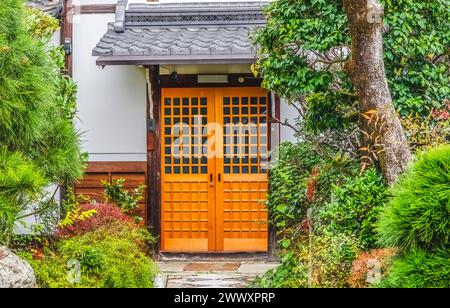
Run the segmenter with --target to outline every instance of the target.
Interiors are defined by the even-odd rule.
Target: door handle
[[[218,176],[218,182],[221,182],[221,173],[219,173]]]
[[[214,177],[212,173],[210,173],[210,187],[214,187]]]

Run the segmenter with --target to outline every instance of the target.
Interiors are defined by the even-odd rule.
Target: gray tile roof
[[[27,6],[31,7],[36,8],[49,14],[55,17],[58,17],[61,13],[63,9],[63,0],[28,0],[27,2]]]
[[[247,63],[253,61],[255,54],[255,49],[249,37],[252,31],[265,24],[265,19],[262,13],[262,8],[267,2],[234,2],[186,3],[132,4],[126,9],[126,1],[119,1],[116,14],[116,22],[108,24],[108,30],[93,51],[93,56],[99,56],[98,64],[141,64],[198,63]]]

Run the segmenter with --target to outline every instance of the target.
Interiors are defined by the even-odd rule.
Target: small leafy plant
[[[97,214],[97,209],[89,209],[83,210],[80,203],[80,199],[84,201],[88,200],[84,196],[80,195],[76,195],[71,187],[69,187],[67,192],[66,197],[63,201],[63,207],[66,212],[65,217],[59,222],[58,227],[63,228],[69,227],[78,221],[84,221],[92,217]]]
[[[102,181],[102,185],[104,186],[104,195],[105,203],[113,203],[118,205],[125,213],[129,213],[136,209],[139,202],[143,200],[144,196],[145,185],[140,185],[136,188],[130,191],[130,190],[125,189],[125,184],[126,180],[124,178],[115,179],[112,183],[106,181]]]

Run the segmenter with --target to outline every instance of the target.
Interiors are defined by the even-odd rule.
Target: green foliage
[[[33,8],[29,8],[26,12],[25,21],[25,25],[28,32],[32,33],[35,38],[43,40],[46,43],[59,28],[59,21],[48,14],[45,13],[38,9]]]
[[[4,242],[9,243],[16,220],[26,205],[38,199],[41,195],[42,189],[49,183],[37,166],[18,152],[11,153],[4,148],[0,148],[0,237],[0,242]],[[18,202],[24,206],[22,207],[18,206]]]
[[[349,43],[349,38],[346,31],[342,31],[346,26],[346,20],[341,1],[316,1],[306,0],[302,1],[284,0],[279,0],[272,3],[267,9],[268,23],[255,37],[255,41],[260,45],[259,53],[260,57],[259,64],[259,69],[264,79],[263,86],[278,93],[280,96],[294,99],[313,93],[326,92],[334,78],[331,71],[310,69],[308,60],[305,52],[312,50],[319,52],[323,52],[340,45]]]
[[[420,248],[428,248],[450,244],[450,212],[449,208],[450,200],[450,146],[446,145],[420,155],[400,180],[392,189],[393,201],[382,211],[378,227],[380,235],[380,243],[386,246],[399,247],[403,249]]]
[[[389,195],[387,188],[380,173],[374,169],[369,169],[360,176],[352,177],[347,177],[342,185],[334,185],[331,192],[332,196],[331,202],[325,203],[323,207],[319,209],[319,215],[322,227],[325,232],[332,234],[339,234],[354,235],[364,248],[374,248],[377,238],[375,227],[378,217],[380,211],[388,201]]]
[[[394,101],[401,114],[405,115],[414,112],[425,115],[433,108],[438,108],[442,107],[444,100],[450,96],[450,74],[448,56],[450,41],[450,34],[447,30],[450,26],[450,12],[448,8],[450,4],[450,0],[416,1],[392,0],[384,0],[380,1],[385,5],[385,22],[388,30],[384,36],[385,63],[388,80]]]
[[[275,167],[270,170],[270,175],[269,179],[271,188],[268,199],[268,207],[271,219],[277,228],[281,228],[285,227],[291,222],[295,222],[306,214],[306,208],[304,204],[306,199],[306,186],[308,177],[314,166],[320,162],[320,156],[315,152],[305,143],[294,144],[288,143],[283,143],[279,148],[279,155]]]
[[[312,278],[312,287],[342,287],[346,286],[351,263],[359,251],[360,243],[352,234],[336,233],[329,232],[323,233],[319,225],[320,221],[313,215],[312,222],[307,217],[307,209],[314,209],[313,213],[319,212],[325,202],[330,202],[333,187],[345,184],[352,177],[359,173],[358,164],[347,156],[336,153],[327,147],[315,148],[309,143],[304,142],[296,144],[284,143],[280,146],[278,159],[270,172],[270,187],[268,205],[271,221],[277,229],[281,259],[281,265],[253,283],[259,286],[266,287],[308,287],[308,277],[310,266],[313,265]],[[309,243],[311,234],[313,241]]]
[[[389,270],[388,275],[378,286],[388,288],[450,288],[450,248],[445,248],[429,251],[418,249],[414,249],[405,253],[394,260]]]
[[[328,129],[343,130],[350,128],[357,120],[359,115],[356,111],[355,100],[354,96],[346,94],[334,92],[326,92],[324,93],[314,93],[308,96],[307,100],[308,106],[308,110],[305,115],[304,124],[306,129],[313,133],[318,133]]]
[[[332,196],[332,187],[335,185],[342,185],[346,178],[357,176],[360,172],[360,166],[358,161],[350,157],[346,154],[331,152],[331,154],[323,159],[322,163],[316,166],[318,173],[314,180],[316,186],[312,198],[312,205],[317,208],[322,207],[325,203],[330,201]]]
[[[151,288],[157,271],[156,266],[152,260],[147,254],[147,245],[154,241],[148,231],[130,224],[117,221],[109,226],[104,226],[92,232],[70,238],[63,238],[52,246],[44,249],[42,258],[34,259],[31,253],[21,253],[30,263],[35,272],[39,286],[45,288]],[[81,283],[70,283],[67,279],[68,263],[71,259],[79,262],[81,266]]]
[[[282,265],[279,267],[266,273],[263,277],[256,280],[255,284],[261,287],[270,288],[304,288],[311,287],[334,288],[340,288],[347,287],[352,262],[360,252],[360,247],[354,237],[342,235],[331,236],[327,235],[314,236],[310,246],[308,237],[304,236],[298,239],[296,246],[282,257]],[[308,283],[308,278],[311,273],[311,284]]]
[[[301,100],[308,102],[304,108],[307,126],[314,130],[323,131],[328,128],[341,129],[347,125],[345,121],[357,119],[349,115],[347,106],[353,106],[353,88],[343,65],[348,60],[350,41],[347,18],[341,1],[325,0],[321,1],[313,0],[278,0],[271,3],[266,12],[268,24],[256,34],[254,40],[259,46],[259,61],[257,67],[263,78],[263,86],[292,101]],[[442,107],[446,98],[450,96],[450,73],[448,55],[450,34],[447,30],[450,24],[449,0],[419,1],[391,0],[379,0],[385,7],[385,24],[384,43],[386,74],[396,107],[403,116],[412,113],[427,115],[434,109]]]
[[[113,203],[119,206],[124,212],[128,213],[132,211],[137,207],[139,202],[143,199],[144,190],[146,186],[144,185],[140,185],[132,191],[125,189],[125,178],[121,178],[113,180],[113,184],[106,181],[102,181],[102,185],[104,186],[104,195],[106,203]]]
[[[0,187],[0,221],[10,221],[7,225],[1,225],[2,239],[11,238],[11,222],[21,218],[19,214],[28,215],[35,210],[41,214],[53,210],[56,204],[44,191],[44,187],[53,184],[60,185],[81,177],[83,172],[83,158],[79,148],[79,136],[73,125],[73,119],[75,111],[76,86],[70,79],[62,74],[64,62],[61,48],[50,49],[45,44],[57,28],[58,21],[36,10],[26,10],[21,0],[1,0],[0,5],[0,137],[3,166],[0,171],[5,177],[13,176],[6,166],[15,165],[15,179],[23,178],[23,183],[10,180],[8,185]],[[29,180],[29,187],[33,186],[32,191],[26,189],[25,180]],[[20,159],[23,165],[17,165]],[[14,200],[11,196],[18,196]]]

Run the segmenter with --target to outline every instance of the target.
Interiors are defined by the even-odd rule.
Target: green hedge
[[[391,247],[399,247],[403,249],[418,248],[423,248],[427,249],[443,245],[448,245],[450,238],[450,146],[446,145],[420,155],[396,185],[392,189],[393,197],[392,201],[382,212],[378,228],[381,244]]]

